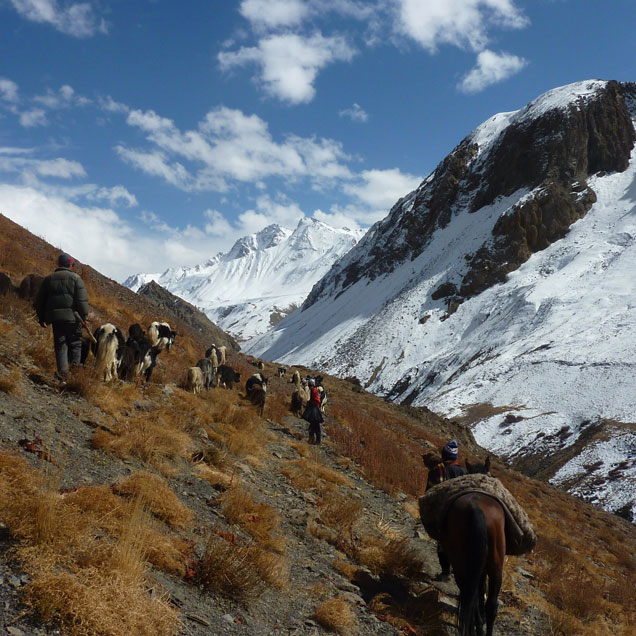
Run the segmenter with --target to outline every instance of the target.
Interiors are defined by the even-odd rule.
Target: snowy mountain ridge
[[[355,245],[364,232],[360,230],[339,229],[312,218],[303,218],[293,231],[274,224],[255,234],[238,239],[226,254],[218,254],[203,264],[188,268],[182,267],[168,269],[162,273],[139,273],[128,278],[123,284],[136,292],[151,280],[199,308],[217,325],[240,340],[246,340],[262,333],[301,304],[316,281],[326,273],[334,262]]]
[[[301,309],[246,346],[246,352],[272,360],[318,368],[341,376],[356,375],[369,390],[393,400],[423,406],[470,424],[477,441],[529,474],[546,478],[591,501],[633,520],[636,516],[636,396],[636,360],[633,343],[636,335],[636,226],[635,85],[593,80],[554,89],[518,111],[496,115],[469,134],[418,188],[401,199],[314,287]]]

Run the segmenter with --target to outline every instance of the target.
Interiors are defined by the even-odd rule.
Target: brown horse
[[[483,627],[486,622],[486,636],[492,636],[494,623],[497,611],[497,601],[502,582],[504,560],[506,552],[505,523],[505,514],[502,505],[496,498],[477,492],[468,492],[455,499],[449,508],[445,522],[443,538],[441,542],[444,551],[450,559],[456,582],[460,592],[459,601],[459,630],[461,636],[483,636]],[[490,463],[488,458],[485,464],[472,465],[466,462],[469,472],[488,472]],[[484,602],[486,591],[486,576],[488,580],[488,599]]]

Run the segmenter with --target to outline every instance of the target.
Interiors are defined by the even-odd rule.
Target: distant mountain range
[[[360,230],[339,229],[311,218],[301,219],[294,231],[272,224],[256,234],[239,239],[226,254],[218,254],[204,264],[188,268],[182,267],[168,269],[162,273],[139,273],[128,278],[123,284],[136,292],[151,280],[200,309],[216,324],[240,341],[245,341],[266,331],[302,304],[315,282],[323,276],[339,258],[354,246],[364,233]]]
[[[495,115],[466,137],[416,190],[408,194],[316,283],[300,309],[245,346],[245,352],[280,362],[302,364],[342,376],[357,376],[368,389],[393,401],[423,406],[470,424],[477,440],[525,472],[546,479],[633,521],[636,514],[636,168],[635,142],[636,84],[591,80],[553,89],[518,111]]]

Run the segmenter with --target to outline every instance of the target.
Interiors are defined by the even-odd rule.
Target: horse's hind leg
[[[486,636],[492,636],[494,624],[497,612],[498,598],[502,583],[502,577],[501,573],[498,573],[494,576],[489,576],[488,587],[488,597],[485,606],[485,613],[487,629],[486,630]]]
[[[475,617],[476,633],[479,636],[483,636],[483,629],[484,623],[486,619],[485,610],[486,582],[486,578],[484,574],[480,583],[479,592],[478,607],[475,613]]]

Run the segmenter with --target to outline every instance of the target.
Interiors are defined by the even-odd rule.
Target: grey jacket
[[[87,318],[89,311],[87,291],[80,276],[68,268],[60,267],[44,279],[34,304],[39,321],[49,324],[55,322],[77,322],[74,312],[76,311],[83,320]]]

